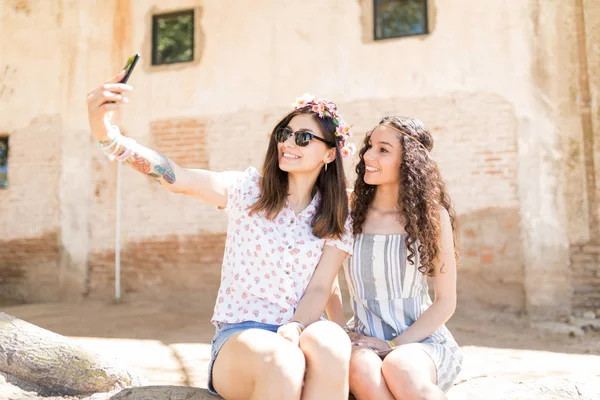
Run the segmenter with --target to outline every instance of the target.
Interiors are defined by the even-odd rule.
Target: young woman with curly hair
[[[452,385],[461,369],[462,355],[456,342],[444,324],[453,315],[456,305],[456,233],[454,211],[437,166],[430,153],[433,147],[433,137],[420,121],[402,117],[385,117],[374,130],[367,135],[360,153],[360,160],[356,168],[357,178],[351,200],[351,213],[355,238],[354,255],[345,269],[355,317],[347,330],[353,343],[353,350],[350,366],[350,389],[358,399],[446,399],[445,393]],[[429,297],[427,281],[428,276],[434,279],[435,301]],[[332,318],[340,323],[339,313]]]

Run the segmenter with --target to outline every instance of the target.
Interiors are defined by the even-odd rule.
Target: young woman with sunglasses
[[[109,158],[120,160],[153,179],[172,192],[189,195],[228,211],[229,221],[221,282],[212,322],[216,327],[209,370],[209,389],[227,399],[348,399],[348,372],[351,347],[349,338],[339,326],[321,318],[331,292],[332,285],[344,260],[352,251],[352,237],[344,172],[341,157],[353,151],[345,144],[350,131],[338,115],[336,104],[306,95],[298,99],[292,110],[278,122],[272,132],[261,174],[252,167],[243,172],[218,172],[180,167],[165,156],[120,135],[118,128],[111,124],[111,112],[129,101],[124,95],[133,88],[119,83],[120,74],[88,94],[88,112],[92,134]]]

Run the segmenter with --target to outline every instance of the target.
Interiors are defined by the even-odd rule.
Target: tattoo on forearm
[[[159,154],[161,160],[160,165],[154,165],[154,169],[161,174],[163,179],[168,183],[171,184],[175,183],[176,179],[175,174],[169,160],[165,155]]]
[[[138,144],[139,148],[134,149],[134,155],[127,160],[127,161],[133,168],[146,175],[155,182],[162,184],[163,181],[169,184],[175,183],[176,177],[172,163],[165,155],[143,147]]]
[[[150,174],[150,162],[146,159],[137,154],[133,154],[133,159],[131,163],[134,168],[140,172],[146,175]]]

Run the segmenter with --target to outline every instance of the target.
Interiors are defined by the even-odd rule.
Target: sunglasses
[[[274,135],[276,142],[282,143],[286,141],[290,136],[294,135],[295,139],[295,143],[297,146],[304,147],[308,145],[312,139],[318,140],[326,144],[331,147],[335,147],[335,145],[328,141],[322,138],[317,136],[313,133],[305,130],[301,130],[294,132],[289,127],[285,127],[277,130]]]

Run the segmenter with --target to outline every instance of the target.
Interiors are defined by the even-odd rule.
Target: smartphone
[[[140,57],[140,54],[135,54],[129,58],[126,63],[124,69],[126,73],[124,77],[121,81],[120,83],[127,83],[128,80],[132,72]]]

